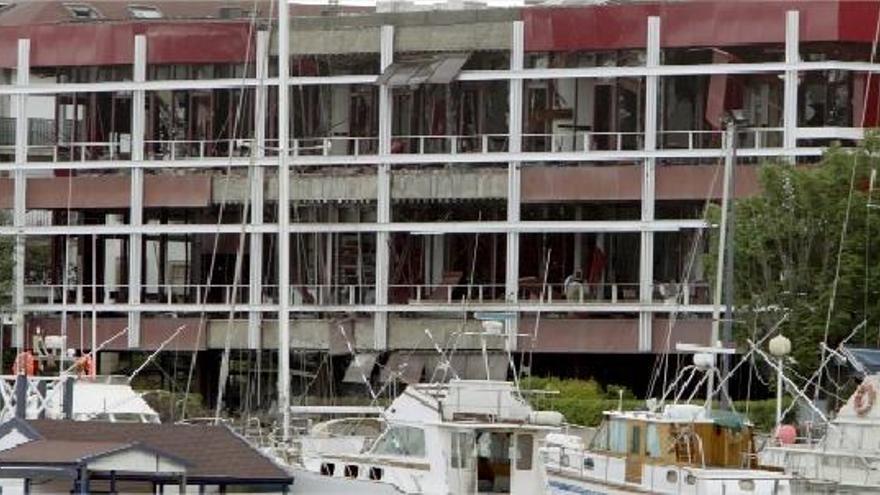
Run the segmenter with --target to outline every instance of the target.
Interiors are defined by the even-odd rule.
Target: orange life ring
[[[865,416],[872,408],[876,399],[876,391],[873,385],[868,382],[864,382],[857,387],[853,398],[854,400],[854,410],[858,416]]]

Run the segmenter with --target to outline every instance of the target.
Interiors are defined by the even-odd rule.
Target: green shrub
[[[534,408],[542,410],[553,410],[562,413],[568,423],[585,426],[596,426],[601,422],[604,411],[616,410],[619,406],[624,410],[637,410],[646,408],[645,401],[636,398],[632,392],[624,387],[613,385],[603,387],[594,380],[585,380],[536,377],[531,377],[521,381],[521,389],[526,392],[526,396]],[[770,431],[775,423],[776,403],[774,399],[750,401],[747,416],[759,431]],[[738,401],[733,404],[737,412],[746,415],[746,401]],[[624,399],[619,401],[619,393],[622,389]],[[784,404],[784,408],[791,404],[789,399]]]

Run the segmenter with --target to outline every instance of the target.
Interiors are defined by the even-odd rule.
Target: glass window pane
[[[376,442],[373,448],[372,453],[379,455],[391,455],[411,457],[425,457],[425,439],[423,429],[406,426],[391,426]]]
[[[624,421],[617,420],[613,420],[610,422],[609,435],[609,446],[611,451],[617,453],[626,453],[626,425]]]
[[[661,444],[657,426],[656,424],[649,424],[646,431],[646,447],[648,456],[653,457],[661,457]]]
[[[641,430],[640,426],[633,425],[631,432],[630,443],[630,454],[639,454],[641,451]]]
[[[532,470],[533,437],[531,434],[518,434],[516,443],[517,449],[517,457],[516,468],[519,470]]]
[[[461,469],[466,469],[470,467],[474,445],[474,437],[472,433],[468,432],[453,433],[452,440],[452,447],[451,451],[450,464],[452,468]]]

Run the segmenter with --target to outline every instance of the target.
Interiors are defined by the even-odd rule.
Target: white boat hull
[[[300,469],[291,469],[290,471],[294,477],[294,483],[290,494],[295,495],[311,495],[315,494],[328,495],[398,495],[402,493],[389,484],[359,480],[343,479],[325,476]]]

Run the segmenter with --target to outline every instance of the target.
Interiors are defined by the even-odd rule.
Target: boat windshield
[[[425,457],[425,436],[424,431],[420,428],[409,426],[395,425],[388,427],[384,434],[378,438],[371,449],[371,453],[377,455],[389,455],[409,457]]]

